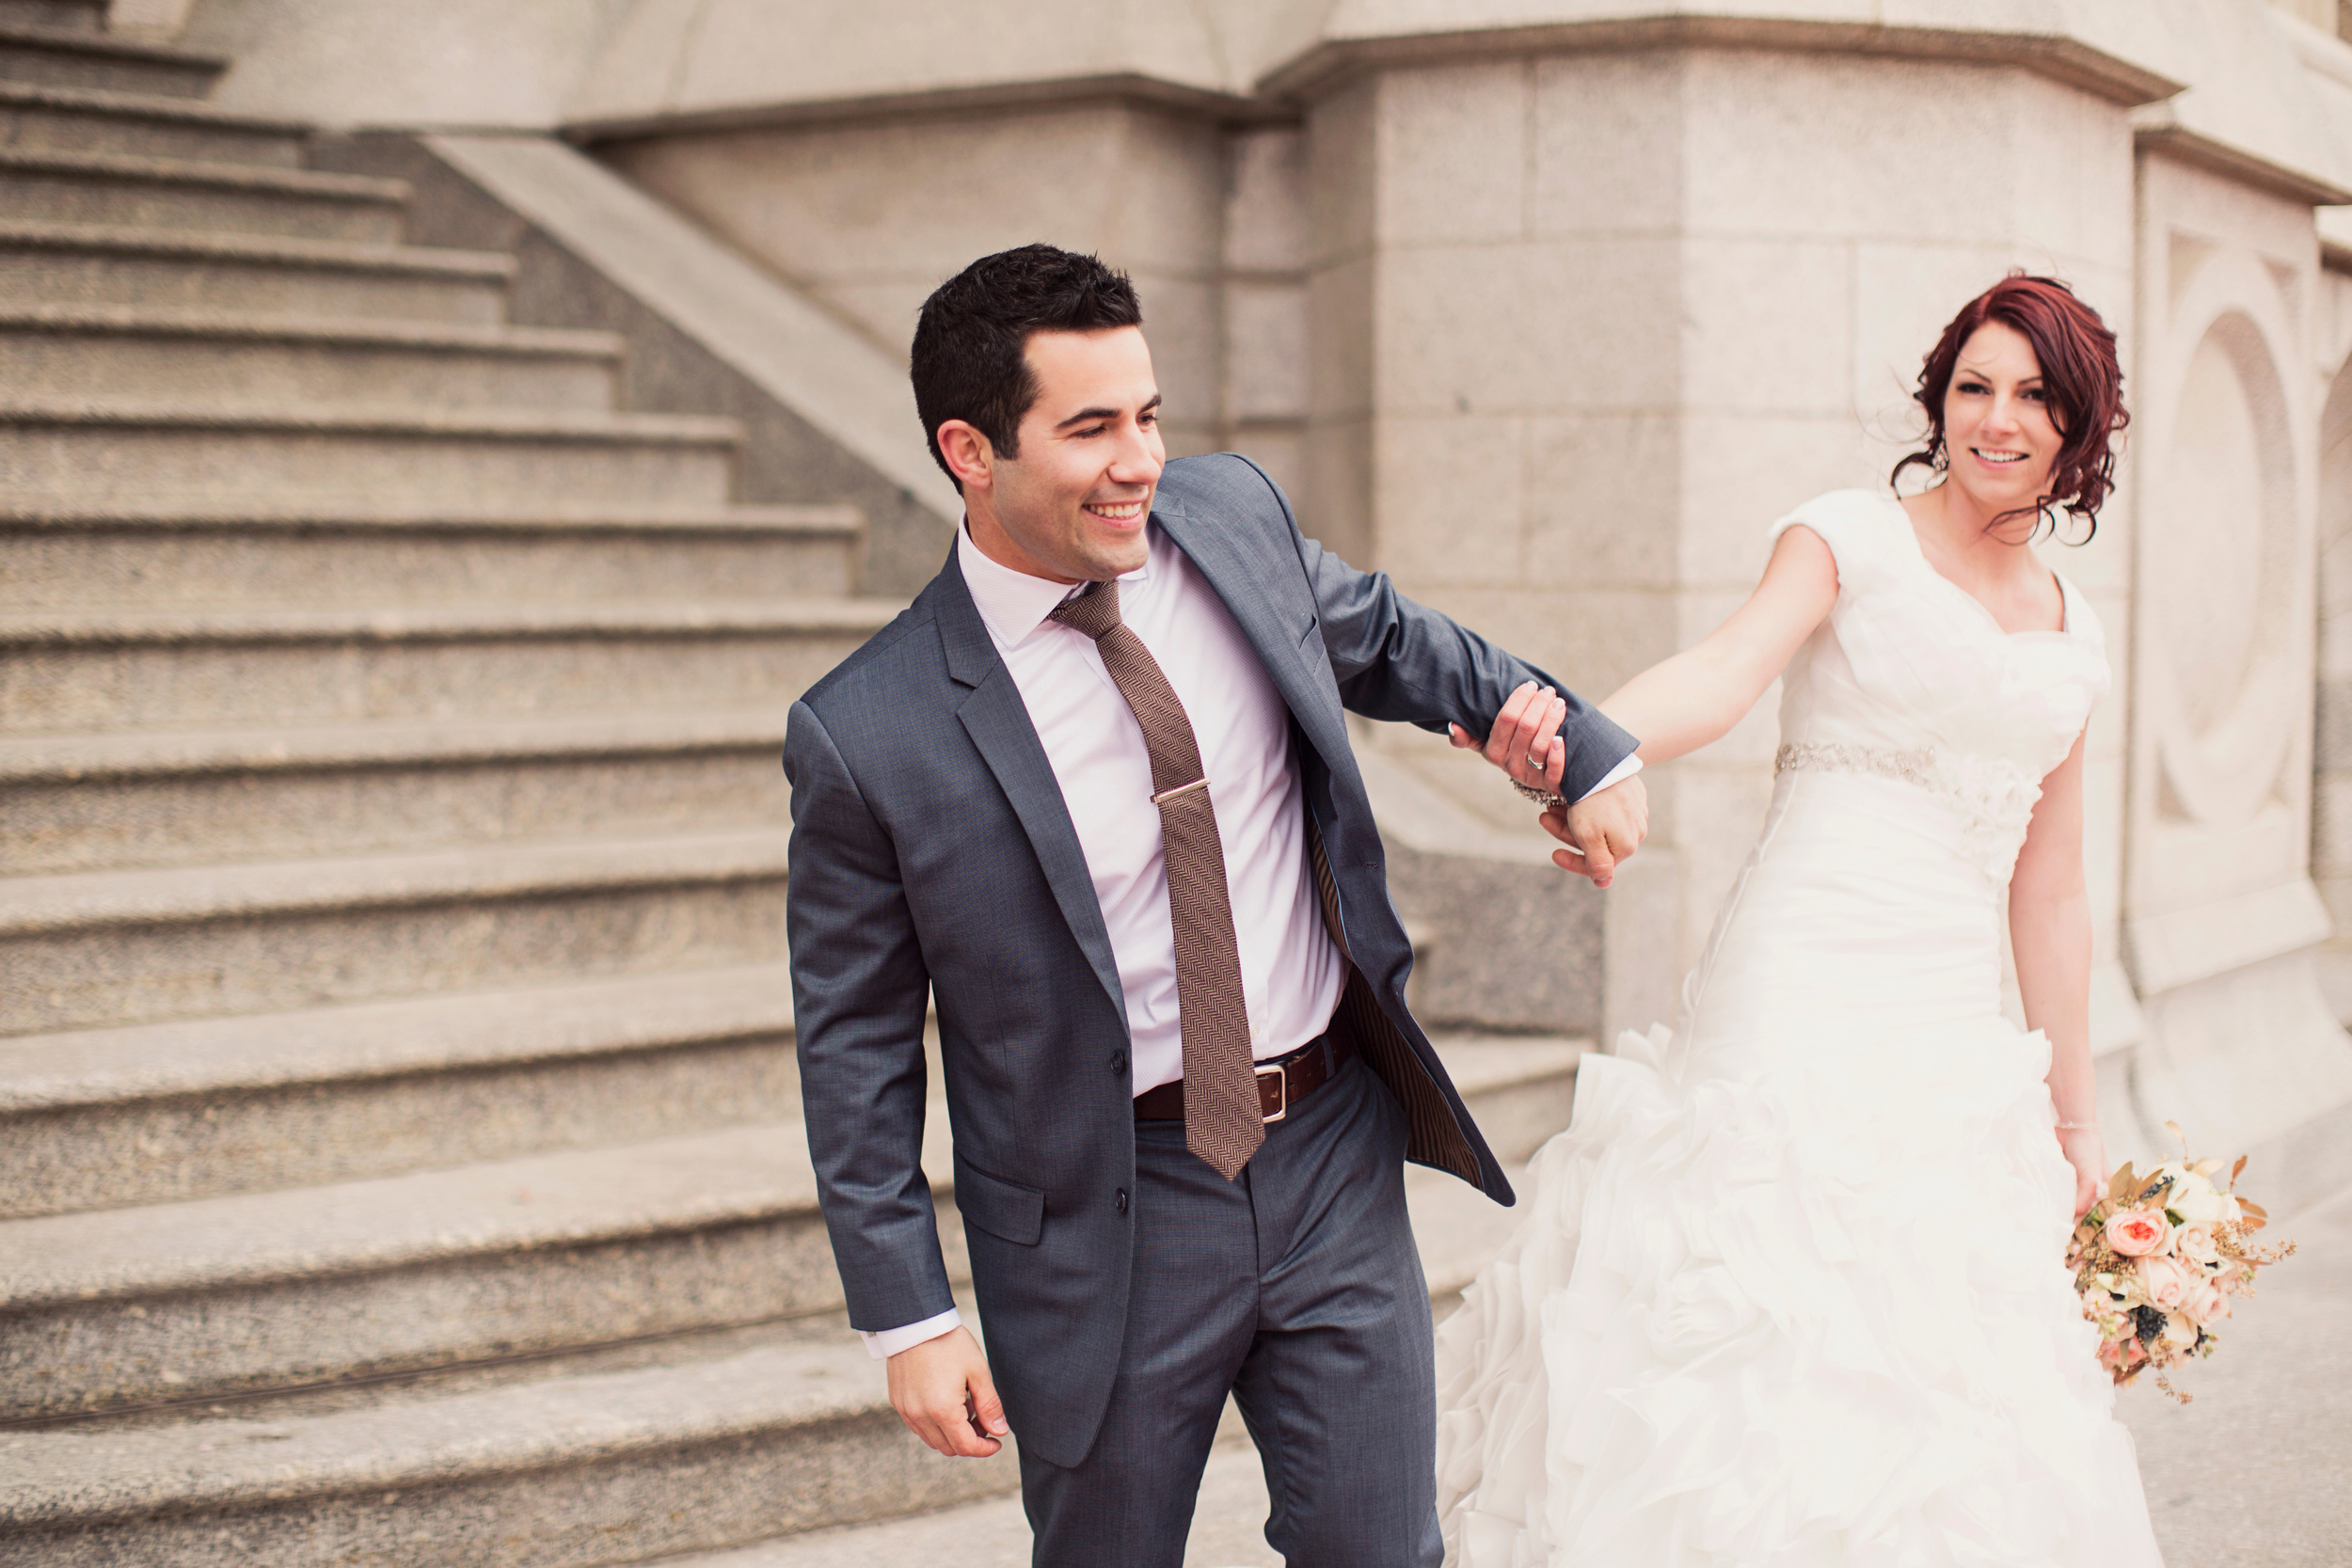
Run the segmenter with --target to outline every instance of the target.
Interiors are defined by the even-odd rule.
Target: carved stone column
[[[2141,150],[2139,343],[2135,467],[2139,499],[2125,896],[2125,949],[2151,1026],[2132,1063],[2131,1086],[2144,1127],[2179,1120],[2198,1151],[2253,1150],[2266,1195],[2287,1203],[2338,1187],[2352,1172],[2352,1050],[2322,995],[2312,960],[2331,924],[2310,873],[2312,689],[2317,576],[2318,399],[2309,372],[2318,277],[2310,207],[2329,194],[2242,166],[2218,170],[2193,147],[2163,142]]]

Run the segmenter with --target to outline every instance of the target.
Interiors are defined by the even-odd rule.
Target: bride
[[[1781,676],[1779,777],[1765,826],[1689,985],[1683,1020],[1582,1062],[1572,1126],[1535,1156],[1527,1214],[1438,1335],[1438,1482],[1449,1562],[1464,1568],[2134,1568],[2159,1563],[2131,1446],[2062,1259],[2072,1223],[2106,1184],[2087,1031],[2091,931],[2082,863],[2083,724],[2110,680],[2100,624],[2076,589],[2038,560],[2028,542],[2058,508],[2094,527],[2124,417],[2113,334],[2059,282],[2014,274],[1963,309],[1927,357],[1916,396],[1931,427],[1922,463],[1940,480],[1919,495],[1833,492],[1779,520],[1767,571],[1747,603],[1702,643],[1641,673],[1601,705],[1656,763],[1718,738]],[[2028,1034],[2002,1017],[1999,923],[2003,892]]]

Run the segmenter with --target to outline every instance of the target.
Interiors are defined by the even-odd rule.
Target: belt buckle
[[[1254,1076],[1261,1081],[1271,1073],[1280,1086],[1279,1104],[1278,1109],[1270,1114],[1262,1112],[1262,1120],[1265,1125],[1284,1121],[1288,1109],[1288,1087],[1286,1068],[1279,1064],[1253,1068]]]

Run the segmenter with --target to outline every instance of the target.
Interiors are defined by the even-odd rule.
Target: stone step
[[[119,1023],[280,1011],[336,1003],[755,963],[784,953],[783,903],[787,833],[756,830],[644,839],[471,847],[408,854],[11,879],[0,912],[0,1035],[46,1033]]]
[[[1553,1133],[1567,1125],[1572,1108],[1577,1064],[1593,1045],[1581,1037],[1508,1036],[1448,1032],[1433,1037],[1454,1083],[1497,1158],[1507,1165],[1522,1161]],[[1430,1170],[1428,1178],[1455,1187],[1483,1204],[1488,1201],[1454,1178]]]
[[[485,605],[559,597],[568,601],[712,601],[832,597],[853,594],[863,519],[854,508],[839,506],[732,506],[694,510],[536,507],[504,515],[471,508],[442,512],[307,506],[209,508],[166,503],[142,506],[0,508],[0,599],[13,610],[195,607],[290,608]]]
[[[102,1411],[162,1401],[285,1387],[838,1311],[842,1299],[798,1116],[787,1119],[372,1180],[158,1205],[0,1221],[0,1254],[11,1261],[1,1309],[12,1331],[0,1340],[0,1419]],[[944,1204],[952,1168],[943,1115],[926,1162]],[[959,1225],[948,1224],[951,1270],[962,1278]]]
[[[121,305],[481,324],[502,321],[516,262],[506,254],[185,230],[150,230],[101,225],[28,223],[11,215],[0,224],[0,300],[24,304]]]
[[[1,1309],[17,1327],[0,1348],[1,1417],[24,1417],[298,1384],[834,1309],[840,1302],[798,1117],[361,1180],[0,1222],[0,1254],[14,1260]],[[292,1026],[277,1032],[273,1061],[223,1025],[201,1032],[187,1063],[166,1057],[167,1031],[119,1032],[84,1053],[103,1065],[82,1069],[56,1037],[21,1052],[50,1075],[26,1074],[16,1099],[97,1105],[147,1086],[230,1096],[230,1076],[338,1088],[335,1058],[414,1063],[452,1053],[406,1037],[386,1050],[401,1021],[382,1009],[360,1013],[361,1035],[316,1066],[294,1056]],[[1482,1121],[1522,1095],[1543,1100],[1543,1077],[1575,1055],[1564,1041],[1528,1049],[1448,1041],[1447,1056]],[[1505,1213],[1454,1178],[1415,1170],[1410,1180],[1425,1253],[1442,1260]],[[461,1032],[456,1048],[479,1068],[580,1041],[594,998],[578,987],[518,1043],[495,1042],[481,1026]],[[780,1032],[774,1011],[755,1017],[757,974],[741,974],[702,1012],[723,1031]],[[925,1166],[943,1200],[951,1183],[947,1118],[936,1104],[927,1129]],[[945,1227],[952,1278],[964,1278],[957,1226]],[[1440,1265],[1432,1285],[1455,1290],[1461,1281]],[[205,1059],[204,1045],[231,1040],[239,1048]]]
[[[541,328],[286,316],[140,306],[18,306],[0,301],[0,384],[19,398],[119,397],[206,403],[342,404],[452,409],[495,406],[607,410],[614,406],[624,341],[616,334]]]
[[[0,208],[14,221],[236,232],[375,244],[393,244],[401,238],[409,189],[401,182],[297,169],[103,152],[0,147]]]
[[[0,26],[15,28],[28,27],[92,34],[103,30],[109,0],[0,0]]]
[[[536,839],[626,837],[787,823],[789,790],[779,766],[788,707],[780,700],[763,708],[178,732],[0,737],[0,874],[18,876],[367,853]]]
[[[54,6],[40,7],[54,13],[54,24],[0,15],[0,81],[103,89],[119,92],[200,99],[230,62],[223,57],[166,43],[136,40],[101,33],[87,26],[86,19]]]
[[[798,1115],[789,972],[781,962],[245,1016],[0,1038],[0,1216],[12,1218],[362,1180],[556,1150],[620,1144]]]
[[[289,168],[300,166],[309,131],[304,125],[234,113],[199,101],[110,91],[99,88],[0,81],[0,145],[267,166]]]
[[[719,1552],[664,1559],[658,1568],[874,1568],[878,1565],[952,1563],[955,1568],[1031,1568],[1033,1539],[1021,1497],[1009,1494],[879,1521],[803,1531]],[[1280,1568],[1280,1560],[1263,1539],[1270,1506],[1261,1460],[1245,1429],[1228,1435],[1221,1433],[1204,1465],[1182,1560],[1183,1568]]]
[[[886,1406],[882,1370],[846,1333],[820,1338],[777,1335],[722,1354],[685,1341],[652,1365],[519,1382],[326,1409],[258,1410],[233,1403],[194,1419],[0,1433],[0,1568],[570,1568],[654,1559],[1001,1493],[1016,1483],[1013,1457],[947,1461],[921,1448]]]
[[[744,605],[529,605],[404,610],[60,612],[0,615],[0,705],[18,735],[141,727],[244,726],[437,719],[784,706],[890,620],[899,607],[890,601],[815,599]]]
[[[508,512],[546,504],[707,507],[728,500],[740,426],[732,420],[696,416],[535,410],[203,405],[114,399],[9,399],[0,401],[0,491],[14,508],[169,501],[182,505],[285,504],[301,499],[381,501],[389,496],[428,511],[465,505]]]

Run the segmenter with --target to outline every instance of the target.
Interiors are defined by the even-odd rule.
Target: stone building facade
[[[2312,1126],[2296,1161],[2321,1160],[2313,1115],[2352,1101],[2352,1056],[2334,1022],[2352,1002],[2331,930],[2352,909],[2352,788],[2338,685],[2352,674],[2346,357],[2352,335],[2352,55],[2328,0],[1622,5],[1601,0],[1374,0],[1162,8],[882,0],[853,8],[674,0],[500,8],[349,3],[332,27],[298,0],[199,4],[183,35],[234,53],[220,102],[356,127],[504,132],[564,137],[896,357],[927,289],[974,254],[1037,237],[1104,253],[1141,283],[1177,450],[1246,449],[1284,481],[1320,538],[1597,692],[1707,630],[1754,579],[1768,521],[1816,490],[1880,482],[1916,427],[1905,394],[1929,337],[1958,302],[2012,264],[2067,277],[2124,336],[2135,414],[2122,488],[2092,543],[2064,559],[2107,621],[2122,678],[2092,736],[2099,1033],[2106,1092],[2141,1147],[2177,1117],[2203,1142],[2262,1144]],[[1769,791],[1770,702],[1721,744],[1653,777],[1654,845],[1564,960],[1601,978],[1568,1004],[1606,1033],[1666,1013]],[[1405,799],[1422,783],[1523,860],[1526,830],[1508,800],[1415,736],[1380,736]]]
[[[1907,394],[1934,330],[2011,265],[2067,277],[2122,335],[2134,425],[2094,541],[2047,546],[2104,618],[2118,679],[2090,735],[2094,1037],[2111,1153],[2249,1149],[2278,1209],[2352,1182],[2352,5],[2327,0],[0,0],[0,1563],[375,1560],[469,1568],[652,1560],[1009,1489],[1010,1470],[934,1465],[898,1430],[841,1316],[800,1137],[783,951],[783,709],[937,568],[958,505],[923,449],[902,368],[916,303],[973,256],[1036,239],[1101,252],[1138,280],[1177,452],[1240,448],[1267,465],[1326,544],[1598,695],[1720,623],[1756,579],[1770,521],[1822,489],[1881,483],[1919,430]],[[1559,874],[1518,798],[1430,736],[1366,727],[1360,744],[1397,902],[1420,945],[1416,1003],[1507,1161],[1564,1120],[1580,1050],[1667,1016],[1770,798],[1772,700],[1719,743],[1650,775],[1654,837],[1605,895]],[[1456,1289],[1507,1218],[1436,1184],[1413,1190],[1433,1291]],[[943,1114],[928,1166],[952,1222]]]

